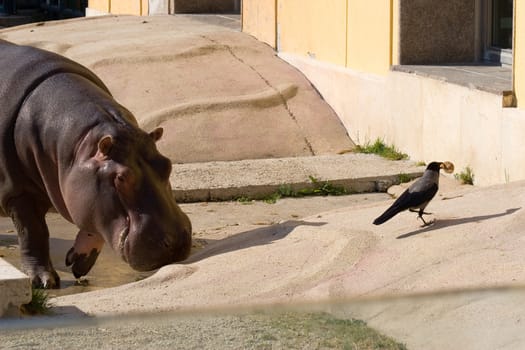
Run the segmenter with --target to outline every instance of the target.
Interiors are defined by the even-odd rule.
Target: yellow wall
[[[277,0],[244,0],[242,3],[242,23],[243,31],[251,35],[275,48],[277,44],[276,42]]]
[[[141,0],[141,11],[140,15],[145,16],[149,14],[149,1],[147,0]]]
[[[110,13],[110,1],[108,0],[89,0],[88,5],[89,8],[99,11],[103,13]]]
[[[399,2],[402,0],[392,0],[390,5],[392,14],[391,19],[391,25],[392,29],[391,38],[391,65],[399,65],[399,42],[400,38],[399,17]]]
[[[392,7],[391,0],[354,0],[348,2],[348,38],[347,67],[361,71],[378,74],[387,74],[391,63],[391,21],[392,15],[391,11]]]
[[[306,55],[324,61],[344,66],[346,62],[346,24],[347,0],[278,0],[278,43],[280,51]]]
[[[514,35],[515,39],[513,51],[514,53],[513,67],[514,79],[514,89],[517,101],[518,108],[525,109],[525,1],[514,1],[515,7],[515,22],[514,20],[515,30]]]
[[[106,13],[119,14],[142,15],[148,15],[148,0],[89,0],[88,7],[95,10]]]
[[[278,49],[279,51],[307,56],[323,61],[351,68],[357,70],[383,75],[387,73],[392,62],[392,51],[396,49],[392,44],[393,36],[393,31],[392,21],[395,15],[394,10],[397,0],[283,0],[243,0],[243,31],[252,35]]]
[[[148,0],[110,0],[111,4],[111,14],[125,14],[138,15],[142,15],[142,3]]]

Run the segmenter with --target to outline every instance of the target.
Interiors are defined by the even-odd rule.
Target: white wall
[[[104,12],[97,9],[87,7],[85,11],[86,11],[85,14],[86,17],[99,16],[109,15],[109,13],[108,12]]]
[[[149,0],[148,3],[148,9],[149,15],[166,15],[170,14],[170,1],[168,0]]]
[[[511,108],[502,108],[502,96],[429,78],[401,72],[391,72],[384,76],[378,76],[343,68],[304,57],[280,52],[279,56],[301,70],[319,91],[340,117],[352,139],[359,144],[381,138],[406,153],[415,161],[453,161],[458,172],[469,166],[473,169],[476,185],[489,185],[525,179],[525,111]]]

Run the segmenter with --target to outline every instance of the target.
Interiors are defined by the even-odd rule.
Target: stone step
[[[170,180],[175,198],[179,203],[230,200],[241,198],[262,199],[275,193],[284,186],[290,190],[297,191],[302,189],[315,187],[314,179],[320,183],[328,182],[332,185],[344,188],[348,194],[371,192],[386,192],[388,187],[400,183],[401,177],[405,179],[412,179],[421,176],[426,167],[417,166],[416,162],[407,160],[397,161],[387,160],[374,155],[349,153],[341,155],[326,155],[303,157],[263,159],[232,161],[220,161],[200,163],[180,164],[174,164]]]
[[[31,292],[31,283],[28,276],[23,273],[1,258],[0,259],[0,317],[9,317],[18,316],[20,313],[20,306],[29,303],[32,297]]]

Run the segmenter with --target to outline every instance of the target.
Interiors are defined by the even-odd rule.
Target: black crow
[[[438,191],[439,177],[439,172],[441,168],[444,168],[446,172],[453,172],[453,164],[449,162],[431,162],[427,167],[422,177],[416,181],[406,190],[400,196],[383,214],[374,220],[373,224],[379,225],[385,222],[397,214],[408,209],[412,212],[418,212],[418,216],[423,222],[425,226],[432,224],[434,221],[426,222],[422,216],[430,214],[423,211]]]

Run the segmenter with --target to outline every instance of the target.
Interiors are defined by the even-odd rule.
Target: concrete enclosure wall
[[[279,51],[292,52],[311,57],[320,60],[344,66],[346,65],[346,48],[347,4],[346,0],[315,1],[301,0],[278,0],[277,41]]]
[[[391,64],[392,39],[391,34],[393,10],[392,0],[379,0],[372,2],[365,0],[348,1],[344,0],[319,1],[301,0],[277,0],[276,25],[276,43],[274,47],[283,52],[291,52],[311,57],[320,60],[359,70],[373,72],[379,74],[386,74]],[[261,10],[261,0],[245,0],[243,7],[249,11],[243,12],[243,30],[259,38],[258,33],[271,34],[273,22],[260,21],[260,14],[255,14],[251,9],[257,8],[260,12],[264,13],[269,10]],[[267,29],[254,29],[254,22],[258,25]],[[266,35],[264,42],[273,42]]]
[[[277,44],[277,0],[259,0],[257,1],[243,1],[242,5],[243,23],[243,32],[247,33],[270,45],[271,47],[276,48]]]
[[[110,1],[108,0],[89,0],[88,3],[88,9],[92,10],[98,14],[106,14],[110,13]],[[86,14],[89,15],[87,10]]]
[[[148,12],[148,0],[110,0],[110,8],[111,8],[110,12],[114,14],[135,14],[146,15]]]
[[[412,74],[393,71],[384,76],[360,72],[296,55],[281,53],[280,56],[303,72],[337,113],[354,141],[360,144],[380,138],[407,153],[416,161],[448,160],[454,162],[458,172],[469,166],[474,170],[476,185],[488,185],[525,179],[525,161],[521,159],[525,151],[525,111],[513,108],[501,108],[501,95],[494,94]]]
[[[138,15],[147,15],[149,11],[149,6],[148,0],[88,0],[88,8],[86,14],[90,13],[94,15],[109,14],[109,13],[113,14]]]
[[[517,106],[520,108],[525,109],[525,2],[514,0],[514,47],[513,51],[514,57],[513,69],[514,77],[514,90],[517,102]]]
[[[174,7],[173,2],[175,0],[164,1],[166,0],[148,0],[149,8],[148,15],[166,15],[171,13],[172,11],[171,9]]]
[[[177,13],[236,13],[240,12],[240,0],[89,0],[87,14],[97,15],[106,14],[124,14],[141,16],[145,15],[170,14]]]
[[[448,160],[455,162],[458,172],[469,165],[474,171],[476,184],[485,185],[525,179],[525,162],[521,157],[525,150],[525,1],[514,1],[513,88],[518,108],[503,108],[501,95],[426,77],[390,70],[392,65],[405,64],[438,64],[475,62],[481,55],[481,13],[488,0],[453,0],[445,1],[423,0],[335,0],[322,2],[315,0],[277,0],[276,19],[276,46],[281,56],[304,73],[337,113],[354,141],[360,144],[380,138],[395,145],[417,161]],[[249,24],[250,33],[256,36],[263,30],[257,26],[273,26],[273,22],[258,21],[254,28],[253,12],[243,12],[243,24]],[[244,0],[245,4],[256,4],[259,0]]]
[[[391,65],[392,51],[392,24],[393,8],[392,1],[388,0],[378,0],[372,1],[366,0],[348,1],[348,9],[347,16],[348,20],[347,37],[347,61],[346,66],[359,71],[381,74],[387,74]]]

